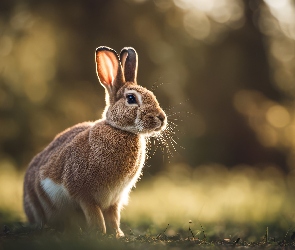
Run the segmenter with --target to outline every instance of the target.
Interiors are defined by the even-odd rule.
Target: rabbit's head
[[[132,48],[123,48],[120,54],[120,59],[115,51],[107,47],[100,47],[96,49],[96,61],[97,73],[100,83],[106,88],[106,108],[104,112],[104,117],[107,123],[116,128],[138,134],[151,134],[159,132],[165,129],[167,121],[166,115],[160,106],[154,94],[145,88],[137,84],[136,78],[137,76],[137,71],[138,59],[136,51]]]

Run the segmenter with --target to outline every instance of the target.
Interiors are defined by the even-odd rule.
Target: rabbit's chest
[[[139,141],[139,146],[131,148],[120,148],[125,154],[114,156],[109,162],[109,164],[97,167],[99,171],[98,176],[104,178],[98,178],[97,187],[96,198],[103,207],[107,207],[118,202],[123,203],[128,200],[128,195],[131,189],[135,184],[141,174],[145,159],[145,140],[144,138]]]
[[[106,180],[108,182],[119,181],[125,178],[132,178],[133,175],[135,175],[142,162],[142,158],[145,154],[145,140],[143,137],[125,132],[119,132],[115,130],[117,132],[115,133],[111,130],[108,137],[104,136],[98,137],[96,143],[94,148],[93,146],[90,156],[89,163],[89,167],[93,169],[97,176],[100,181]]]

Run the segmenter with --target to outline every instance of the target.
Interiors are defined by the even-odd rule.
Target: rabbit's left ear
[[[99,78],[100,83],[107,89],[110,95],[115,95],[116,91],[123,85],[124,80],[122,72],[121,64],[120,64],[118,56],[115,50],[112,49],[104,46],[103,46],[96,48],[96,62],[97,74]]]
[[[137,81],[137,76],[138,62],[138,58],[137,53],[134,48],[128,47],[126,47],[122,49],[120,53],[120,60],[123,68],[124,78],[125,76],[125,81],[136,83]]]

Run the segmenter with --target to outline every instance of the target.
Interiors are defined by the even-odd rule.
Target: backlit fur
[[[82,214],[88,226],[106,233],[106,224],[115,230],[117,237],[124,235],[120,228],[120,210],[128,199],[128,194],[139,178],[144,164],[146,152],[146,138],[165,129],[167,121],[166,116],[152,92],[138,85],[133,77],[137,76],[137,54],[133,48],[123,48],[120,57],[125,59],[122,66],[117,55],[112,49],[105,47],[99,47],[96,53],[97,73],[101,83],[106,88],[106,108],[101,119],[94,122],[85,122],[74,126],[57,135],[51,143],[40,153],[33,158],[26,172],[24,183],[24,208],[29,222],[40,227],[46,224],[54,226],[68,220],[75,220],[70,211]],[[128,104],[125,95],[129,93],[134,94],[137,100],[137,104]],[[134,70],[133,74],[130,70]]]

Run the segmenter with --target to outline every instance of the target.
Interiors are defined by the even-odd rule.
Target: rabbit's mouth
[[[151,134],[155,132],[158,133],[164,130],[165,130],[167,122],[166,116],[165,115],[161,115],[159,116],[150,116],[149,119],[148,118],[145,125],[146,129],[146,131],[149,135],[151,132]]]
[[[150,116],[148,117],[150,122],[150,128],[152,131],[150,132],[159,132],[165,130],[166,126],[167,120],[166,116],[164,112],[162,112],[155,116]]]

